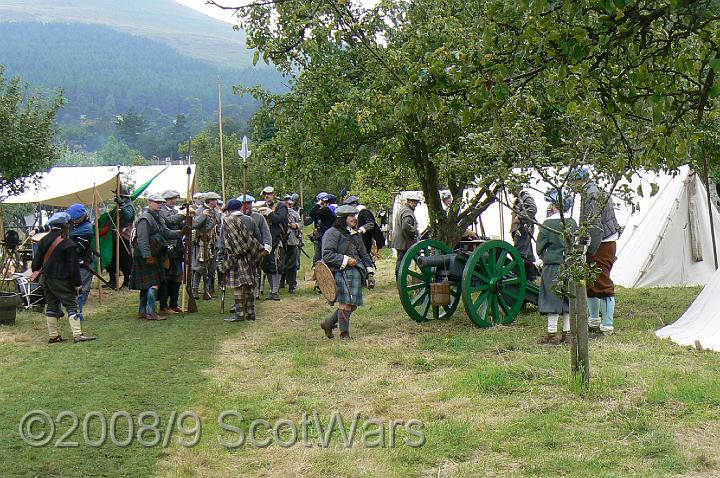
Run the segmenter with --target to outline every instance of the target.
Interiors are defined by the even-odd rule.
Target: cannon
[[[506,325],[512,323],[520,313],[525,303],[538,304],[539,287],[527,280],[524,260],[518,250],[510,244],[501,240],[483,240],[461,241],[454,250],[439,240],[427,239],[414,244],[406,253],[401,262],[396,281],[402,305],[407,314],[417,322],[451,318],[462,300],[465,311],[475,325],[483,328],[501,324]]]

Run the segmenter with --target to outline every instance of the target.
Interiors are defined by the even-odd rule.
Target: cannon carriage
[[[403,308],[412,319],[419,322],[450,318],[462,302],[466,312],[475,325],[483,328],[501,324],[506,325],[512,323],[520,313],[525,303],[538,304],[539,287],[527,280],[524,260],[518,250],[510,244],[501,240],[483,240],[461,241],[454,250],[442,241],[425,238],[408,249],[401,262],[396,281]]]

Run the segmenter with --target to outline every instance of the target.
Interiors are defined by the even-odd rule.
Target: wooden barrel
[[[0,324],[5,325],[14,325],[16,320],[16,312],[19,300],[19,295],[14,292],[0,292]]]

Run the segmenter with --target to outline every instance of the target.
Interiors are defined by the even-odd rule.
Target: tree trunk
[[[588,338],[588,314],[586,290],[584,281],[577,282],[571,280],[570,291],[571,296],[570,301],[571,337],[571,368],[574,375],[579,376],[584,387],[589,386],[590,374],[589,345]]]

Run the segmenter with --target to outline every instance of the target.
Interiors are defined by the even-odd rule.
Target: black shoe
[[[256,318],[255,314],[249,314],[246,316],[246,320],[251,321],[255,321],[256,319]]]
[[[292,288],[290,289],[289,290],[289,294],[295,294],[297,293],[297,289],[296,288]]]
[[[269,298],[272,300],[276,301],[280,301],[281,300],[279,294],[275,293],[271,293]]]
[[[236,307],[234,304],[230,310],[231,311],[229,312],[234,314],[236,311]]]
[[[63,340],[61,336],[57,336],[55,337],[49,338],[48,343],[48,344],[59,343],[63,341]]]

